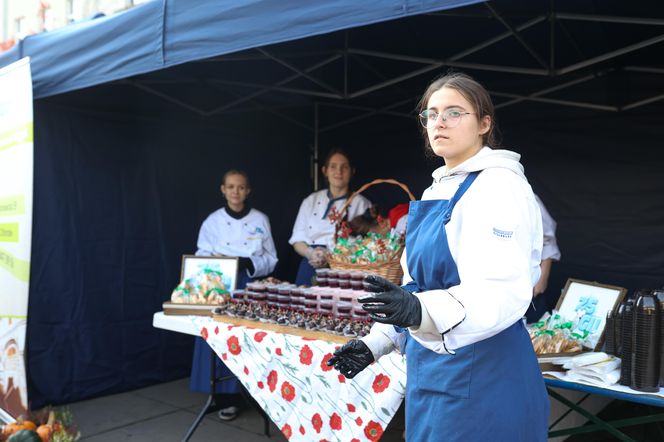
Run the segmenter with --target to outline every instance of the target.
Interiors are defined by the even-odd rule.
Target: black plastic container
[[[660,312],[660,345],[659,350],[660,362],[660,366],[659,383],[660,387],[664,387],[664,289],[653,290],[653,294],[657,299],[659,304]]]
[[[605,333],[604,350],[607,354],[616,355],[617,357],[617,350],[615,330],[615,313],[613,310],[609,310],[606,317],[605,326]]]
[[[620,384],[623,385],[630,386],[631,382],[631,370],[633,326],[633,315],[634,299],[629,299],[620,304],[623,308],[620,322],[621,360],[621,369]]]
[[[659,392],[660,362],[660,315],[659,302],[650,290],[640,290],[633,309],[634,321],[632,343],[632,351],[630,381],[630,388],[644,392]]]

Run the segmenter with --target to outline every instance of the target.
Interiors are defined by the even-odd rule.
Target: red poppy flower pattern
[[[386,355],[352,379],[347,379],[327,363],[332,357],[337,344],[261,329],[261,324],[257,322],[254,328],[224,324],[207,317],[181,317],[195,324],[196,329],[206,342],[222,359],[226,365],[268,414],[289,441],[294,442],[340,441],[361,442],[377,441],[384,434],[384,429],[399,407],[405,392],[406,379],[405,358],[396,352]]]
[[[292,384],[288,383],[290,382],[285,381],[282,385],[281,390],[282,397],[287,401],[290,402],[294,399],[295,395],[295,389]]]
[[[322,419],[319,413],[315,413],[312,418],[311,420],[313,428],[314,428],[317,433],[320,433],[323,423]]]
[[[334,412],[330,418],[330,423],[329,421],[330,427],[334,430],[340,430],[342,427],[342,421],[340,416],[335,412]]]
[[[374,442],[378,441],[381,437],[383,433],[383,429],[381,425],[374,421],[370,421],[364,429],[364,434],[370,441]]]
[[[308,345],[304,345],[300,351],[299,357],[300,361],[301,364],[306,365],[310,365],[312,362],[313,353]]]
[[[278,375],[276,371],[272,369],[268,375],[267,382],[270,392],[274,392],[276,388],[276,386],[278,379]]]
[[[239,342],[237,336],[231,336],[227,341],[228,350],[231,354],[235,355],[239,355],[241,351],[240,343]]]
[[[320,365],[321,370],[325,372],[332,370],[333,368],[332,366],[328,366],[327,363],[333,356],[333,354],[331,353],[327,353],[323,358],[323,359]]]
[[[281,429],[281,431],[289,441],[292,435],[292,430],[290,425],[289,424],[285,424]]]
[[[390,378],[381,373],[376,376],[373,382],[372,387],[373,391],[376,393],[380,393],[386,390],[388,387],[390,383]]]

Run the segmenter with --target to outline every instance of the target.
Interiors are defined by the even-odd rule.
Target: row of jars
[[[343,319],[348,318],[367,319],[367,314],[355,300],[357,296],[364,292],[345,290],[324,289],[319,287],[309,288],[304,288],[293,285],[281,285],[276,288],[264,289],[260,288],[256,291],[256,286],[251,283],[243,290],[238,290],[233,293],[234,300],[252,304],[273,306],[284,309],[291,309],[308,313],[320,313]]]
[[[343,289],[362,290],[363,288],[363,281],[366,274],[360,271],[341,270],[326,268],[316,269],[316,285],[323,287],[330,287],[334,288],[338,287]]]

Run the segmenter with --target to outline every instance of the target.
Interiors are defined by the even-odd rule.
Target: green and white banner
[[[0,70],[0,407],[0,411],[16,417],[27,412],[28,405],[24,355],[27,319],[32,231],[33,184],[33,106],[31,73],[29,59],[25,58]]]

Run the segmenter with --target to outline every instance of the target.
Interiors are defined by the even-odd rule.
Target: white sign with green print
[[[33,116],[32,83],[29,59],[25,58],[0,70],[0,408],[13,417],[26,413],[28,405],[24,358],[27,319],[32,232],[33,180]]]

